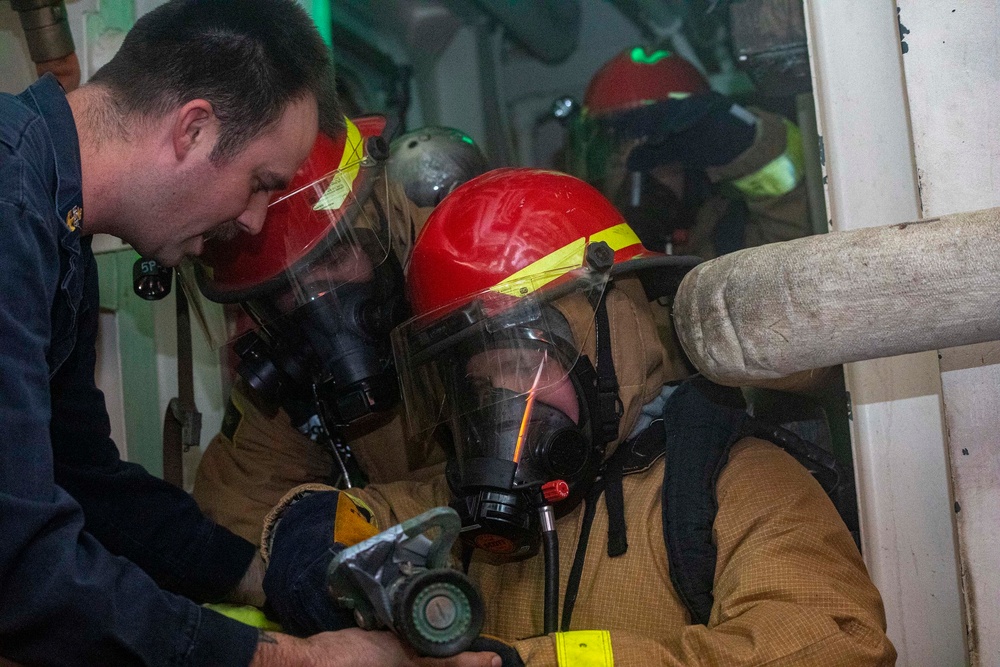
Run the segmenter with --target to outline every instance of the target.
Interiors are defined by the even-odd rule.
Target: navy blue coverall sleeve
[[[0,637],[0,656],[28,664],[80,665],[247,665],[256,647],[257,631],[199,606],[182,596],[162,590],[156,583],[197,600],[217,598],[238,582],[254,552],[253,546],[205,519],[187,494],[147,474],[142,468],[119,460],[110,432],[103,396],[93,383],[98,309],[96,265],[86,241],[69,251],[65,230],[36,214],[17,190],[38,181],[23,162],[20,177],[12,179],[8,162],[0,199]],[[49,378],[50,362],[58,370]],[[82,270],[83,280],[70,278]]]

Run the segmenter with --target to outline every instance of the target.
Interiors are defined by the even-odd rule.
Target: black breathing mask
[[[402,270],[392,254],[376,267],[371,280],[363,282],[346,282],[313,297],[290,312],[276,317],[261,317],[253,302],[244,305],[254,318],[265,323],[259,329],[244,335],[235,348],[241,359],[238,371],[263,401],[285,408],[296,427],[312,416],[317,398],[331,426],[344,426],[373,413],[383,412],[396,406],[399,396],[389,337],[391,329],[406,317],[408,311],[403,294]]]
[[[580,408],[578,422],[559,409],[508,389],[492,388],[481,390],[479,398],[482,408],[469,411],[453,419],[449,429],[453,439],[453,451],[446,468],[447,479],[455,500],[451,503],[462,519],[461,539],[466,545],[486,552],[486,559],[495,562],[505,562],[529,557],[537,553],[541,534],[537,509],[546,504],[553,505],[557,517],[566,514],[578,504],[595,478],[603,460],[603,447],[594,447],[588,408],[575,373],[568,375]],[[578,365],[589,367],[589,361],[584,357],[577,361]]]

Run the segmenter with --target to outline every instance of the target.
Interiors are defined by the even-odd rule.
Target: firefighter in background
[[[329,599],[323,586],[294,586],[293,582],[322,581],[332,553],[437,505],[451,504],[463,519],[464,561],[486,604],[484,634],[477,647],[503,653],[505,664],[535,667],[584,665],[889,665],[896,655],[886,636],[882,603],[847,529],[824,489],[792,455],[788,439],[769,434],[780,446],[766,442],[733,393],[703,381],[670,383],[685,372],[669,365],[658,341],[649,301],[670,294],[693,259],[648,252],[609,201],[580,180],[548,170],[507,169],[490,172],[457,189],[433,212],[415,244],[405,281],[414,317],[395,330],[393,341],[411,433],[449,432],[447,471],[429,482],[403,481],[345,493],[315,484],[292,490],[269,517],[262,543],[268,564],[264,585],[269,603],[293,633],[340,626],[352,617]],[[358,526],[368,516],[374,525]]]
[[[574,119],[570,134],[569,171],[596,186],[615,203],[648,248],[675,254],[690,254],[706,259],[746,247],[796,238],[810,234],[801,137],[798,128],[786,119],[763,110],[743,108],[725,96],[711,91],[707,81],[692,64],[671,52],[636,47],[620,53],[596,71],[586,90],[582,112]]]
[[[443,451],[430,439],[404,447],[405,438],[388,335],[406,311],[401,270],[430,209],[415,207],[404,192],[446,192],[485,169],[485,160],[476,146],[460,131],[417,130],[393,141],[388,156],[369,153],[385,127],[381,117],[364,117],[326,130],[286,193],[277,196],[268,209],[267,234],[236,239],[222,251],[202,258],[212,271],[203,271],[200,287],[216,301],[241,304],[252,327],[233,346],[240,352],[239,371],[220,431],[207,447],[197,472],[193,495],[205,513],[237,534],[257,542],[265,516],[289,489],[308,482],[326,482],[343,486],[392,481],[444,462]],[[285,244],[283,234],[298,234],[297,247]],[[438,167],[425,173],[412,169],[416,164],[434,164]],[[333,208],[316,211],[320,204]]]
[[[707,259],[743,248],[797,238],[811,234],[800,131],[784,117],[758,109],[747,109],[711,89],[707,81],[691,63],[669,51],[634,47],[618,54],[594,73],[585,93],[583,110],[571,120],[568,169],[599,188],[616,205],[647,248],[676,255],[692,255]],[[750,392],[754,411],[838,452],[849,462],[849,446],[845,446],[842,381],[838,369],[825,369],[761,384]],[[655,309],[661,339],[673,359],[686,360],[675,335],[668,308]]]

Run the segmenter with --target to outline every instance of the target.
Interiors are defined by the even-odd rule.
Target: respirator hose
[[[547,504],[539,508],[541,523],[545,565],[544,610],[544,631],[546,635],[557,631],[558,627],[559,562],[558,537],[555,526],[553,507]]]

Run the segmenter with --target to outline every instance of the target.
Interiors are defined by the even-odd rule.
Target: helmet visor
[[[282,193],[270,203],[263,231],[255,237],[243,234],[232,241],[239,247],[234,253],[218,245],[211,249],[210,261],[190,261],[180,271],[187,282],[193,281],[210,300],[226,303],[240,303],[251,315],[256,326],[264,326],[301,308],[333,294],[343,286],[371,282],[390,252],[394,207],[386,205],[389,200],[388,182],[384,177],[384,163],[365,164],[365,160],[358,160],[291,192]],[[216,335],[212,342],[219,346],[245,334],[248,329],[232,327],[221,340]],[[335,308],[336,299],[324,299]]]
[[[613,172],[617,154],[615,137],[608,127],[585,111],[574,116],[569,126],[567,150],[567,166],[570,173],[600,189],[609,173]]]
[[[593,321],[593,309],[581,309],[589,313],[589,321],[582,321],[577,307],[572,324],[554,302],[568,297],[596,303],[603,297],[609,274],[586,268],[577,268],[571,271],[559,270],[534,275],[526,279],[507,282],[464,299],[461,304],[447,306],[403,323],[393,333],[393,349],[404,401],[409,432],[411,437],[503,401],[518,400],[526,412],[536,400],[562,410],[572,419],[578,418],[575,395],[567,382],[568,375],[587,345]]]

